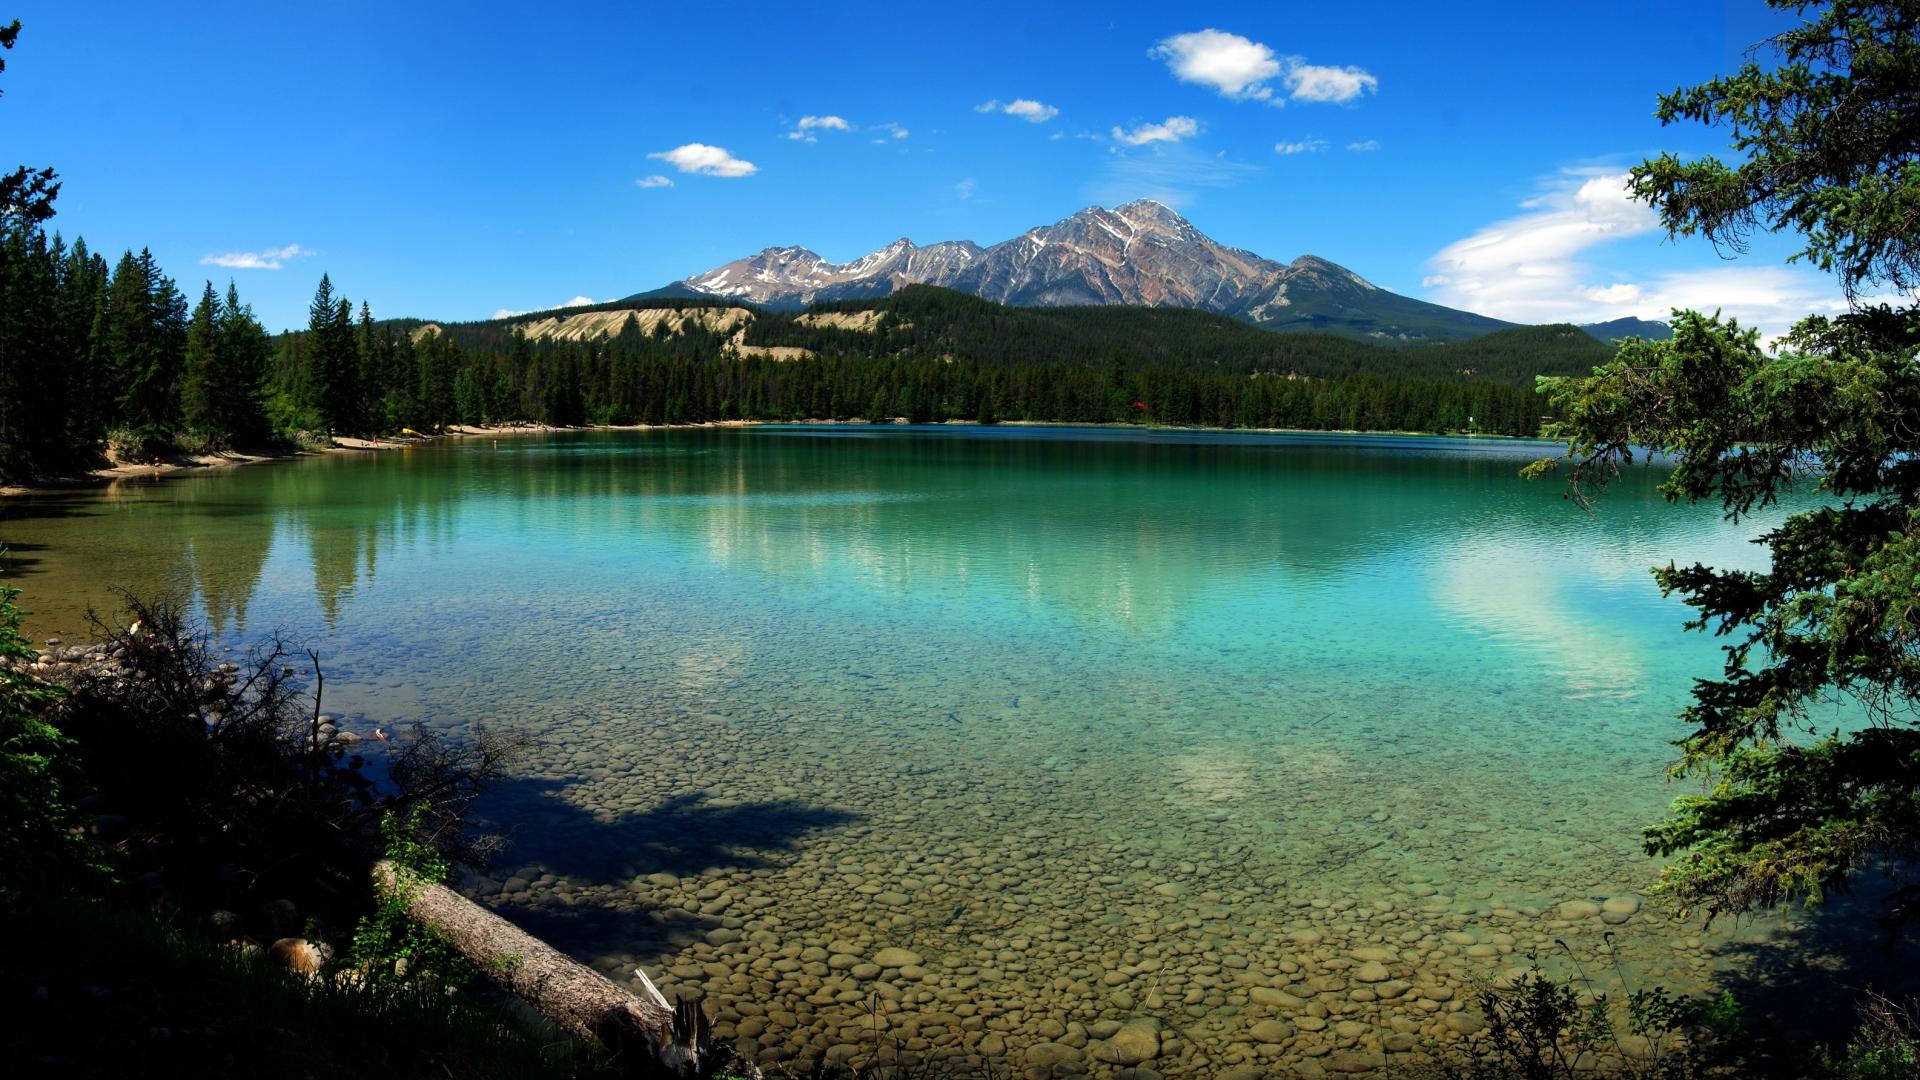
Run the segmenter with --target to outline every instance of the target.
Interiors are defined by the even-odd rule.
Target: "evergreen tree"
[[[61,277],[56,318],[59,340],[51,362],[69,370],[68,405],[63,443],[79,458],[88,458],[106,435],[111,408],[110,400],[101,390],[108,378],[107,373],[95,369],[91,340],[96,319],[105,300],[109,271],[103,258],[89,250],[84,239],[77,239],[68,253]]]
[[[203,438],[224,439],[229,433],[223,430],[221,410],[218,396],[222,365],[220,331],[223,315],[222,305],[211,282],[206,281],[201,298],[192,311],[186,335],[181,389],[183,414],[189,430]]]
[[[1803,482],[1821,501],[1759,537],[1771,556],[1764,571],[1724,571],[1700,565],[1656,569],[1656,581],[1698,611],[1688,627],[1729,637],[1722,675],[1696,683],[1676,774],[1704,778],[1704,793],[1683,796],[1646,836],[1649,853],[1675,856],[1662,885],[1685,906],[1733,914],[1842,888],[1883,857],[1899,865],[1920,851],[1920,484],[1920,304],[1861,306],[1837,318],[1809,317],[1769,356],[1753,331],[1716,316],[1680,311],[1671,342],[1630,342],[1592,376],[1545,381],[1574,461],[1575,494],[1585,497],[1641,448],[1679,459],[1663,486],[1668,499],[1715,500],[1736,520]],[[1785,63],[1771,71],[1756,66],[1661,98],[1659,117],[1727,125],[1742,163],[1662,157],[1633,169],[1632,184],[1674,235],[1703,234],[1737,249],[1752,228],[1800,232],[1807,260],[1834,272],[1850,297],[1871,284],[1907,296],[1920,282],[1920,160],[1920,111],[1911,107],[1920,78],[1920,8],[1909,2],[1854,3],[1841,0],[1776,39]],[[1920,903],[1920,885],[1896,882],[1888,914],[1911,919]],[[1835,724],[1838,702],[1854,705],[1857,721]]]
[[[157,266],[149,249],[136,256],[126,252],[114,270],[95,324],[91,362],[95,374],[103,376],[103,390],[114,407],[114,419],[147,443],[166,442],[178,427],[180,418],[179,380],[184,351],[187,313],[185,298]]]
[[[0,174],[0,234],[15,230],[32,231],[54,215],[52,204],[61,187],[53,168],[31,169],[22,165],[5,174]],[[0,54],[15,47],[22,24],[16,18],[8,25],[0,27]],[[5,57],[0,55],[0,73],[5,71]]]
[[[220,427],[237,444],[259,443],[272,433],[265,405],[265,388],[271,357],[271,343],[266,330],[254,316],[251,307],[241,302],[234,284],[230,281],[225,301],[221,306],[218,330],[219,352],[219,379],[215,389]]]
[[[28,226],[0,230],[0,475],[19,479],[58,465],[54,451],[63,449],[65,371],[42,372],[40,360],[56,345],[56,258],[38,227]]]
[[[310,307],[308,355],[308,383],[314,406],[329,431],[343,433],[358,429],[360,425],[359,351],[353,334],[351,304],[344,298],[336,297],[329,277],[324,273]]]

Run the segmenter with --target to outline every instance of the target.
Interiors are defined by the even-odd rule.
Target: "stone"
[[[899,968],[919,965],[924,962],[920,955],[908,949],[897,947],[880,948],[874,955],[873,962],[882,968]]]
[[[1556,909],[1556,913],[1559,918],[1570,921],[1592,918],[1601,914],[1602,906],[1589,900],[1567,900],[1559,904]]]
[[[1455,1034],[1464,1036],[1475,1034],[1483,1030],[1487,1026],[1485,1020],[1477,1014],[1465,1012],[1456,1012],[1447,1014],[1444,1021],[1447,1028]]]
[[[1640,897],[1632,895],[1624,895],[1609,898],[1601,904],[1602,912],[1618,912],[1630,915],[1637,913],[1642,905]]]
[[[1111,1064],[1126,1066],[1137,1065],[1157,1057],[1160,1051],[1159,1022],[1151,1018],[1137,1018],[1127,1022],[1105,1041],[1096,1045],[1093,1052],[1096,1059]]]
[[[1602,921],[1610,925],[1620,925],[1627,921],[1640,910],[1641,902],[1639,897],[1629,895],[1609,898],[1602,903],[1600,915]]]
[[[264,936],[277,939],[294,935],[301,929],[301,917],[298,909],[292,900],[280,899],[261,905],[256,912],[259,924],[266,928]]]
[[[1249,992],[1249,999],[1255,1004],[1280,1007],[1297,1008],[1304,1004],[1304,1000],[1279,988],[1267,987],[1254,987]]]
[[[1385,1057],[1380,1053],[1371,1051],[1351,1050],[1338,1050],[1329,1055],[1324,1062],[1324,1068],[1332,1072],[1351,1074],[1372,1073],[1385,1067]]]
[[[1412,984],[1402,980],[1391,980],[1376,985],[1372,988],[1377,997],[1383,1000],[1392,1000],[1402,997],[1412,989]]]
[[[324,961],[322,954],[317,948],[303,938],[283,938],[274,942],[270,949],[272,959],[289,970],[304,975],[313,975],[319,972]]]
[[[1025,1055],[1025,1062],[1030,1066],[1043,1069],[1079,1062],[1083,1056],[1080,1050],[1060,1043],[1042,1042],[1028,1046]]]
[[[1364,983],[1378,983],[1386,981],[1391,977],[1391,973],[1385,965],[1376,961],[1368,961],[1353,971],[1352,976],[1356,981]]]
[[[1249,1034],[1256,1042],[1271,1044],[1284,1043],[1296,1034],[1295,1026],[1284,1021],[1273,1019],[1268,1019],[1253,1024],[1249,1030]]]

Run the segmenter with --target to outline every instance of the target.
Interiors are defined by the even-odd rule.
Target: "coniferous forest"
[[[1329,336],[1281,335],[1199,312],[1129,308],[1014,309],[939,289],[916,286],[884,300],[825,306],[827,312],[879,311],[872,333],[804,324],[793,314],[757,311],[743,333],[709,328],[693,318],[648,332],[633,317],[617,332],[583,340],[528,339],[516,329],[532,317],[442,327],[413,320],[378,320],[321,277],[304,330],[269,335],[235,287],[206,282],[192,302],[145,249],[113,261],[15,214],[0,227],[0,305],[11,314],[0,329],[0,475],[10,480],[74,472],[113,456],[136,461],[174,450],[208,450],[470,424],[674,424],[744,420],[1032,421],[1534,434],[1544,413],[1532,376],[1584,371],[1606,357],[1607,347],[1571,327],[1528,327],[1450,345],[1377,346]],[[703,302],[651,300],[633,307],[698,309]],[[807,351],[778,359],[755,352],[770,346]]]

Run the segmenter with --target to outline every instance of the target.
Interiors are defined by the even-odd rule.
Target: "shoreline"
[[[815,419],[792,421],[726,420],[684,424],[586,425],[571,427],[529,423],[497,426],[460,424],[433,435],[368,439],[337,436],[326,449],[263,448],[174,454],[155,463],[117,462],[77,474],[45,477],[22,483],[0,485],[0,498],[93,488],[141,478],[156,480],[219,469],[266,464],[330,454],[350,454],[394,451],[459,439],[593,431],[629,431],[778,426],[824,426],[879,427],[907,426],[900,417],[879,424],[856,418],[847,420]],[[1423,437],[1512,442],[1552,442],[1539,437],[1496,434],[1465,434],[1404,430],[1320,429],[1019,420],[1000,421],[990,425],[956,420],[918,426],[947,427],[979,426],[1157,430],[1200,433],[1388,437]]]

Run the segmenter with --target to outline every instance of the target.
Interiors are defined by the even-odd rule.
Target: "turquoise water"
[[[1577,958],[1635,973],[1698,986],[1724,961],[1728,929],[1669,924],[1635,901],[1656,872],[1636,837],[1678,791],[1662,777],[1690,679],[1716,670],[1713,641],[1679,632],[1685,608],[1657,594],[1646,568],[1669,560],[1756,566],[1758,524],[1660,500],[1648,474],[1629,474],[1591,514],[1515,472],[1552,444],[1436,439],[1023,428],[826,428],[610,432],[485,440],[377,455],[336,456],[6,502],[0,519],[37,636],[83,637],[86,604],[111,607],[110,585],[191,595],[219,631],[240,641],[275,628],[323,653],[330,709],[350,723],[515,724],[540,740],[522,775],[485,808],[514,838],[505,861],[465,886],[620,979],[642,966],[670,995],[701,995],[728,1034],[770,1058],[871,1055],[893,1047],[1107,1075],[1127,1057],[1104,1039],[1119,1022],[1159,1025],[1152,1066],[1166,1075],[1369,1060],[1452,1038],[1473,978]],[[1613,900],[1611,923],[1577,903]]]

